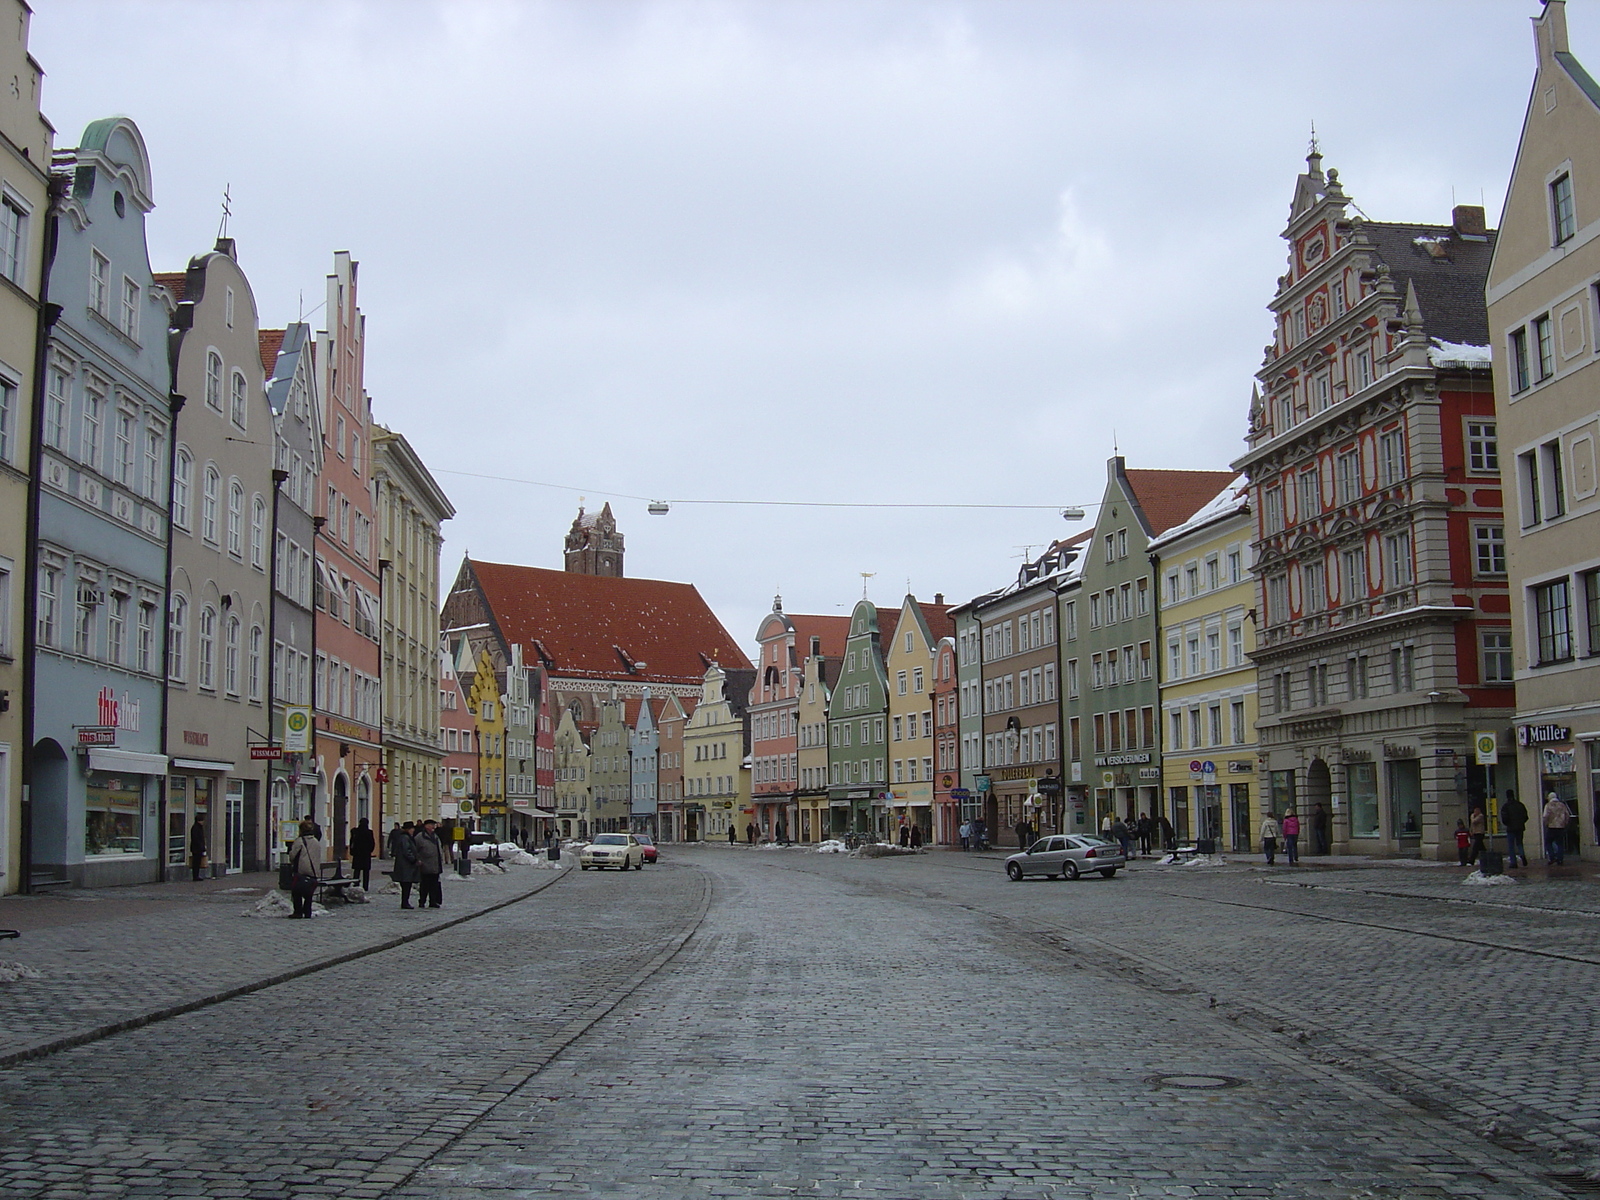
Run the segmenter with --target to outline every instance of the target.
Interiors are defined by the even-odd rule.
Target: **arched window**
[[[220,475],[214,466],[207,464],[203,480],[201,523],[202,538],[213,545],[219,542],[218,513],[221,480]]]
[[[228,503],[228,551],[231,556],[242,559],[243,551],[243,528],[245,493],[242,486],[237,479],[231,479],[230,483]]]
[[[250,538],[251,562],[253,567],[259,570],[265,570],[265,538],[267,519],[267,503],[259,493],[253,497]]]
[[[208,407],[219,413],[222,413],[223,365],[221,357],[215,350],[210,350],[207,357],[205,388],[205,401]]]
[[[186,530],[191,529],[192,472],[193,461],[192,457],[186,448],[178,447],[175,459],[172,499],[174,524]]]
[[[203,689],[215,689],[215,665],[217,610],[209,605],[204,605],[199,616],[197,632],[198,651],[197,656],[197,685]]]
[[[238,617],[230,614],[225,625],[224,658],[224,688],[227,694],[236,698],[239,694],[239,664],[241,633],[242,626]]]
[[[248,681],[248,699],[254,702],[259,702],[262,696],[262,678],[264,634],[261,625],[252,625],[249,636]]]
[[[168,644],[168,674],[171,679],[181,682],[186,679],[186,641],[188,601],[181,593],[173,593],[170,602]]]
[[[247,412],[247,398],[248,382],[243,372],[235,371],[232,376],[230,394],[230,421],[238,428],[242,430],[246,428]]]

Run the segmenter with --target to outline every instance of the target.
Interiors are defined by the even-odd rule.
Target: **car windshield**
[[[597,836],[594,840],[595,844],[600,845],[627,845],[627,840],[624,835],[610,834],[604,834]]]

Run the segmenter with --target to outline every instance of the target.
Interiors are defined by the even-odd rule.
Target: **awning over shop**
[[[165,755],[129,751],[110,748],[98,748],[90,747],[87,753],[89,769],[94,771],[115,772],[151,775],[164,775],[168,768],[168,759]]]
[[[223,761],[185,758],[174,758],[170,761],[172,767],[190,770],[210,772],[231,772],[237,769],[235,763]]]

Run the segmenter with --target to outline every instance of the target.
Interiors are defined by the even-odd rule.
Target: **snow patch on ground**
[[[1182,867],[1208,866],[1212,867],[1227,866],[1227,859],[1220,855],[1191,855],[1181,856],[1177,854],[1169,853],[1159,860],[1159,865],[1172,865]]]
[[[845,842],[837,839],[830,839],[820,842],[815,848],[815,853],[844,853],[847,849]]]
[[[8,960],[0,960],[0,983],[5,983],[43,978],[42,972],[35,968],[26,964]]]
[[[293,903],[289,894],[279,890],[273,890],[254,905],[244,910],[240,915],[246,917],[290,917],[293,912]],[[312,917],[323,917],[329,915],[328,909],[319,902],[312,901]]]
[[[1462,885],[1473,886],[1493,886],[1516,885],[1518,881],[1514,878],[1503,874],[1487,876],[1475,871],[1469,874],[1461,880]]]

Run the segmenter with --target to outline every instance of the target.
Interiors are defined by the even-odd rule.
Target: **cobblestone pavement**
[[[651,872],[565,875],[558,886],[430,937],[213,1006],[0,1071],[0,1196],[507,1197],[573,1193],[660,1198],[832,1196],[929,1197],[1554,1197],[1580,1194],[1549,1175],[1574,1166],[1552,1144],[1581,1133],[1582,1065],[1594,1031],[1574,1006],[1593,991],[1595,966],[1580,958],[1536,958],[1473,941],[1487,922],[1502,942],[1577,948],[1595,918],[1550,904],[1492,908],[1378,894],[1389,872],[1306,874],[1327,887],[1282,886],[1279,872],[1134,869],[1110,881],[1007,883],[997,862],[946,854],[879,860],[711,847],[675,849]],[[1535,1120],[1479,1133],[1500,1061],[1551,1069]],[[1554,1069],[1538,1037],[1541,1007],[1561,1012],[1572,1068]],[[1509,1007],[1533,1040],[1508,1047],[1498,1014]]]
[[[24,937],[0,944],[0,960],[37,970],[39,977],[0,987],[0,1064],[192,1007],[398,942],[541,889],[560,877],[558,871],[523,867],[496,874],[479,871],[467,879],[448,873],[443,880],[445,906],[438,910],[400,910],[398,896],[375,892],[367,904],[335,904],[311,922],[245,917],[268,893],[273,875],[236,876],[202,883],[64,892],[0,900],[0,927],[21,928]]]

